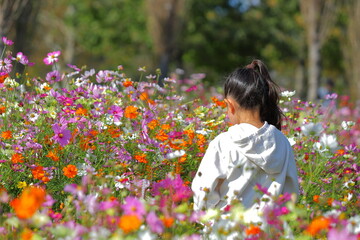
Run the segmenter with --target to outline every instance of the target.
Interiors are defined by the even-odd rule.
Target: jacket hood
[[[241,124],[235,125],[229,128],[228,132],[230,136],[229,140],[235,145],[235,148],[255,164],[269,174],[275,174],[281,172],[287,157],[292,153],[284,154],[284,151],[288,151],[290,144],[286,137],[276,127],[265,122],[263,126],[259,129],[249,124]]]

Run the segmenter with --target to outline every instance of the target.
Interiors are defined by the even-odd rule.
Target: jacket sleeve
[[[194,209],[198,210],[216,207],[215,206],[220,200],[220,195],[216,187],[220,179],[226,178],[226,163],[221,157],[221,155],[218,138],[210,142],[210,143],[206,152],[201,162],[197,172],[193,180],[192,184],[192,188],[194,195]]]

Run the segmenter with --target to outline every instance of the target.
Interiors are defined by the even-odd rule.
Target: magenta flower
[[[2,37],[2,42],[3,40],[4,45],[10,46],[13,45],[14,42],[6,37]]]
[[[61,52],[59,51],[54,51],[56,52],[51,52],[47,54],[47,57],[43,59],[44,63],[47,65],[51,65],[56,62],[58,62],[58,57],[60,56]]]
[[[58,124],[53,124],[55,125],[52,125],[53,130],[55,135],[54,135],[52,139],[59,143],[61,146],[65,146],[65,145],[69,144],[71,137],[71,131],[67,129],[63,126],[59,126]]]
[[[10,59],[6,58],[2,59],[4,60],[0,59],[0,72],[10,73],[12,69],[12,64]]]
[[[151,231],[155,233],[159,234],[163,233],[164,229],[163,223],[162,222],[156,215],[153,211],[149,213],[146,218],[146,221],[149,226]]]
[[[54,82],[59,82],[61,79],[60,72],[56,70],[54,71],[52,71],[48,73],[47,72],[46,79],[50,84],[56,83]]]
[[[129,196],[125,198],[125,205],[124,203],[121,207],[123,210],[125,215],[135,215],[139,217],[140,219],[146,213],[145,209],[143,205],[139,199],[135,197]]]
[[[180,176],[181,175],[176,175],[174,178],[170,177],[168,177],[161,181],[153,184],[153,190],[152,188],[153,195],[157,196],[158,195],[162,195],[162,197],[165,197],[165,195],[169,195],[174,202],[180,202],[187,199],[192,196],[192,192],[190,188],[189,187],[185,185]],[[166,192],[168,194],[163,194]]]
[[[27,57],[28,56],[25,56],[22,52],[18,52],[15,58],[12,58],[12,60],[14,60],[26,66],[29,65],[29,66],[33,66],[35,64],[31,62],[29,62],[29,61]]]

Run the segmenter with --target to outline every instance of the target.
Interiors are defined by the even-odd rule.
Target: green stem
[[[6,48],[6,44],[4,47],[0,58],[2,59],[4,55]]]

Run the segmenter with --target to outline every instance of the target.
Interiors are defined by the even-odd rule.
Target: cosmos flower
[[[2,42],[3,40],[4,45],[9,46],[13,45],[14,43],[14,42],[6,37],[2,37]]]
[[[283,93],[282,91],[280,95],[283,97],[291,97],[295,95],[296,91],[283,91]]]
[[[309,122],[311,123],[306,124],[302,126],[301,125],[301,130],[304,135],[307,136],[313,135],[314,136],[319,136],[322,131],[324,130],[321,124],[322,123],[315,123]]]
[[[65,126],[61,126],[57,124],[56,124],[52,125],[52,126],[54,133],[54,135],[52,139],[59,143],[62,147],[68,144],[69,144],[71,137],[71,131],[67,129],[66,128]]]
[[[34,214],[40,207],[45,200],[45,196],[46,194],[43,188],[37,187],[32,186],[30,187],[25,189],[18,198],[16,198],[12,201],[11,202],[11,207],[13,207],[18,218],[23,219],[27,219],[33,216]]]
[[[142,222],[141,221],[137,215],[122,215],[120,218],[118,225],[123,231],[126,234],[139,229],[141,225]]]
[[[124,212],[124,214],[129,215],[134,215],[138,217],[140,220],[144,216],[146,212],[142,202],[137,198],[135,197],[129,196],[125,198],[125,205],[124,203],[121,207]]]
[[[332,135],[324,134],[320,137],[320,144],[325,148],[327,148],[333,151],[337,150],[338,146],[338,143],[335,135],[331,134]]]
[[[151,231],[155,233],[161,234],[164,230],[164,227],[162,222],[156,215],[154,211],[152,211],[147,215],[146,220],[146,221],[149,226]]]
[[[4,59],[0,59],[0,72],[10,73],[12,70],[12,64],[11,59],[5,58]]]
[[[51,84],[53,84],[53,83],[61,81],[61,76],[59,71],[55,70],[54,71],[48,72],[46,76],[46,80]]]
[[[18,52],[15,58],[12,58],[12,60],[14,60],[26,66],[29,65],[27,66],[32,66],[35,64],[31,62],[29,62],[29,61],[27,57],[28,56],[25,56],[22,52]]]
[[[43,61],[46,65],[51,65],[55,63],[56,62],[58,62],[59,58],[59,57],[61,53],[60,51],[53,51],[55,52],[51,52],[46,55],[48,56],[44,58]]]
[[[167,154],[166,157],[169,159],[171,159],[183,156],[184,154],[185,156],[185,151],[183,150],[177,150],[173,152]]]
[[[66,177],[70,178],[74,178],[77,174],[77,169],[75,165],[70,164],[68,165],[67,166],[63,168],[63,173]]]

